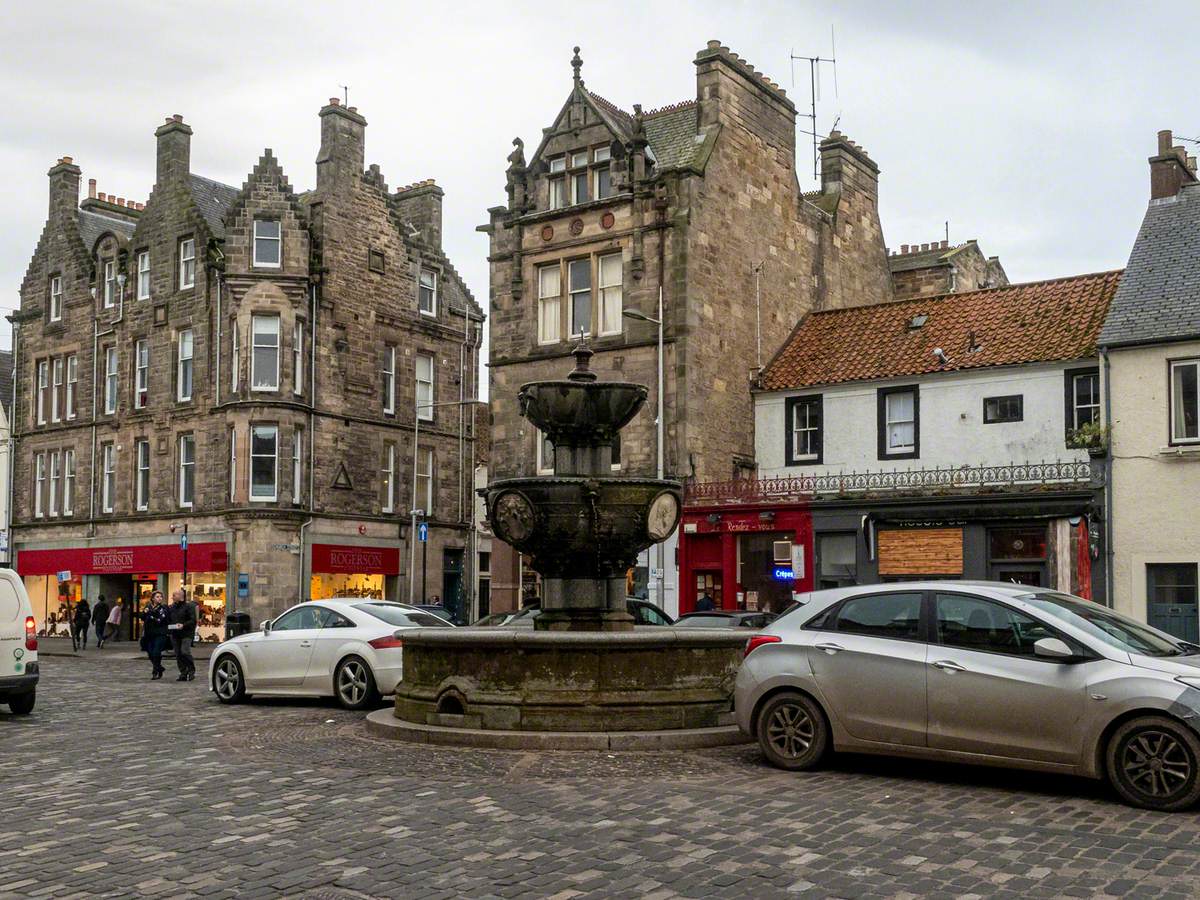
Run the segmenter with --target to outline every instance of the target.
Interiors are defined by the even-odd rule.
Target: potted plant
[[[1111,426],[1102,425],[1097,421],[1093,421],[1084,424],[1068,433],[1066,444],[1069,448],[1086,450],[1092,457],[1102,457],[1107,453],[1111,432]]]

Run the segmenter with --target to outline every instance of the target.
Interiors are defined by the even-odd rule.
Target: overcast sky
[[[695,97],[693,56],[712,38],[719,39],[786,88],[802,110],[808,106],[807,63],[797,63],[793,88],[789,54],[830,55],[830,27],[836,28],[837,96],[831,70],[823,73],[818,129],[826,133],[837,115],[841,130],[865,147],[881,168],[881,215],[888,246],[940,239],[948,219],[952,242],[976,237],[987,255],[999,255],[1013,282],[1123,267],[1148,198],[1148,166],[1158,128],[1200,138],[1200,111],[1194,86],[1198,8],[1188,3],[754,2],[509,4],[319,3],[107,2],[102,4],[12,3],[0,21],[0,80],[7,88],[0,119],[0,165],[7,208],[0,251],[0,307],[12,308],[47,211],[47,170],[60,155],[71,155],[102,192],[145,201],[154,179],[154,128],[175,112],[193,126],[192,171],[239,186],[265,146],[273,149],[298,192],[314,185],[319,108],[348,84],[350,101],[368,118],[366,161],[379,163],[391,188],[432,176],[445,189],[444,238],[448,255],[487,308],[487,236],[475,232],[488,207],[504,202],[504,160],[518,134],[531,151],[570,90],[572,45],[581,44],[587,86],[628,110],[638,101],[648,108]],[[798,134],[801,184],[812,189],[809,138]]]

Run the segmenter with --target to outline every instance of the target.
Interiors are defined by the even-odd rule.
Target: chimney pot
[[[907,254],[909,251],[909,244],[902,244],[900,248],[900,254]]]
[[[334,106],[340,106],[340,99],[336,97],[330,97],[329,100],[329,105]]]
[[[88,182],[88,197],[92,199],[96,199],[96,186],[97,182],[95,178],[91,178]]]
[[[172,119],[174,122],[178,122],[183,123],[183,116],[180,114],[173,114]]]
[[[106,197],[107,199],[107,194],[104,192],[100,192],[98,195],[98,199],[103,202],[107,202]]]
[[[125,206],[126,201],[125,198],[119,197],[115,203],[119,206]]]
[[[349,106],[351,107],[348,107],[348,110],[353,113],[357,113],[357,107],[353,106]]]
[[[1162,156],[1170,153],[1173,142],[1173,138],[1172,131],[1168,129],[1166,130],[1161,130],[1157,133],[1158,141],[1158,155]]]
[[[73,158],[69,156],[65,156],[60,160],[64,164],[72,164]]]
[[[940,243],[940,247],[944,249],[948,247],[949,243],[950,242],[946,239],[942,239]]]

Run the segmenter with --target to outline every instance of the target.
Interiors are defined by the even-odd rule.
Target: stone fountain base
[[[404,679],[397,688],[394,717],[410,739],[483,746],[554,746],[549,735],[563,735],[566,746],[587,746],[601,742],[612,748],[615,735],[642,735],[633,744],[668,746],[661,735],[707,732],[677,746],[696,746],[735,742],[738,738],[729,723],[734,682],[747,637],[746,633],[645,627],[629,632],[540,632],[502,629],[421,630],[404,636]],[[495,740],[487,744],[478,734],[491,733]]]

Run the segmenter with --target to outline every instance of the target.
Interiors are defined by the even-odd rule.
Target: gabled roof
[[[104,234],[111,232],[127,240],[132,236],[136,225],[136,221],[122,219],[87,210],[80,210],[78,214],[78,226],[80,236],[88,253],[92,254],[95,250],[97,243]]]
[[[1095,355],[1101,326],[1121,278],[1120,270],[975,291],[811,313],[802,320],[759,378],[759,386],[766,390],[786,390],[821,385],[923,375],[1000,366],[1083,359]],[[932,351],[940,347],[949,360],[943,365]],[[927,319],[918,327],[913,327],[922,315]]]
[[[1151,201],[1133,247],[1126,270],[1099,339],[1100,345],[1108,347],[1152,343],[1163,343],[1200,338],[1200,185],[1184,186],[1175,196]]]
[[[189,186],[193,201],[204,220],[212,236],[223,240],[225,236],[224,217],[238,197],[239,189],[195,174],[189,174]]]

